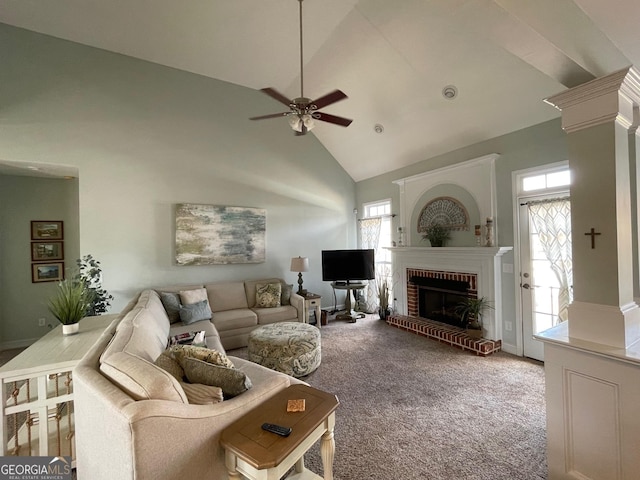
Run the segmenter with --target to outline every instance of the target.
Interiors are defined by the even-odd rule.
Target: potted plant
[[[381,320],[386,320],[390,313],[389,304],[389,286],[388,281],[386,278],[382,280],[378,280],[378,284],[379,310],[379,316]]]
[[[446,243],[451,237],[449,229],[441,224],[435,223],[428,226],[425,231],[423,235],[423,239],[428,239],[432,247],[444,247]]]
[[[473,338],[482,338],[482,316],[485,310],[494,308],[486,298],[487,297],[479,297],[477,298],[467,297],[457,305],[455,311],[460,317],[461,326],[466,329],[469,336]]]
[[[86,315],[91,316],[99,315],[107,312],[113,298],[102,286],[102,270],[99,261],[96,260],[89,254],[81,258],[76,260],[78,271],[75,280],[83,283],[88,291],[92,293],[92,300]]]
[[[70,335],[78,332],[79,328],[78,322],[86,316],[93,298],[93,295],[90,290],[86,288],[85,284],[75,279],[66,279],[59,282],[56,295],[49,300],[48,309],[62,325],[63,335]]]

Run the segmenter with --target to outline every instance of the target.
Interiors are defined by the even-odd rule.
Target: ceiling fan
[[[261,91],[283,104],[289,107],[289,111],[250,118],[250,120],[260,120],[280,117],[285,116],[289,118],[289,123],[296,135],[304,135],[315,126],[314,120],[322,121],[345,127],[349,126],[353,120],[325,113],[318,111],[322,108],[342,100],[348,98],[346,94],[339,90],[335,90],[315,100],[312,100],[304,96],[303,53],[302,5],[303,0],[298,0],[299,4],[300,46],[300,97],[291,100],[273,88],[263,88]]]

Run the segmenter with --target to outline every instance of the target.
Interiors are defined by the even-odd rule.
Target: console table
[[[345,313],[336,315],[335,319],[342,320],[348,320],[353,323],[359,318],[365,318],[365,314],[356,312],[352,307],[352,291],[359,290],[365,288],[368,284],[360,283],[341,283],[333,282],[331,287],[335,290],[347,290],[347,293],[345,303]]]
[[[63,336],[61,324],[55,328],[10,361],[0,368],[0,384],[2,395],[0,403],[0,411],[2,419],[0,426],[0,437],[2,441],[2,455],[23,456],[71,456],[75,462],[72,370],[118,314],[112,314],[84,318],[79,324],[79,334]]]
[[[305,468],[304,463],[304,455],[317,440],[321,439],[321,453],[325,480],[333,480],[333,460],[335,448],[333,433],[335,422],[335,411],[339,404],[336,396],[302,384],[296,384],[278,393],[233,423],[222,432],[220,441],[226,452],[226,462],[230,480],[240,480],[243,476],[251,480],[280,479],[295,464],[295,470],[286,480],[323,480],[320,476]],[[260,429],[263,423],[271,423],[291,428],[293,432],[286,438]],[[305,412],[287,412],[288,400],[305,399]]]

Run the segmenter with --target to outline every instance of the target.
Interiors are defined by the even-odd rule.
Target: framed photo
[[[63,241],[53,241],[51,242],[31,242],[31,260],[36,262],[58,260],[63,260],[64,258]]]
[[[31,221],[31,240],[63,240],[63,221]]]
[[[32,283],[59,281],[64,279],[64,262],[54,262],[52,263],[36,263],[32,264]]]

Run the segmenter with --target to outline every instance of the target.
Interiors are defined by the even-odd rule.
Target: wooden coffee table
[[[333,432],[335,421],[335,411],[339,404],[337,396],[300,384],[289,387],[266,401],[233,423],[222,432],[221,443],[226,452],[226,464],[231,480],[240,480],[243,476],[251,480],[279,480],[295,464],[295,471],[286,479],[293,480],[333,479],[333,462],[335,447]],[[320,438],[324,478],[304,468],[304,455]],[[292,432],[287,438],[262,430],[262,423],[270,423],[292,428]],[[288,400],[305,399],[305,412],[287,412]]]

